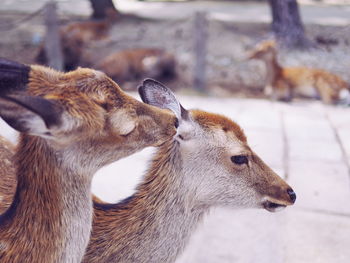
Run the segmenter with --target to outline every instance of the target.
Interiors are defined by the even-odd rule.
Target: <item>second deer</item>
[[[176,114],[179,120],[179,125],[176,137],[159,146],[151,165],[141,183],[136,189],[136,193],[127,199],[117,204],[105,204],[95,200],[94,207],[94,216],[92,236],[83,261],[84,263],[119,262],[127,263],[138,262],[174,262],[188,242],[191,235],[211,207],[223,206],[234,208],[263,208],[272,212],[293,204],[296,200],[296,196],[291,187],[268,167],[254,152],[248,145],[246,136],[237,124],[224,116],[210,113],[199,110],[185,110],[179,103],[173,94],[164,85],[152,80],[146,80],[139,89],[142,99],[149,104],[164,108],[172,109]]]

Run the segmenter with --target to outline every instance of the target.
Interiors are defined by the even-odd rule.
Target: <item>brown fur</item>
[[[96,170],[103,166],[146,147],[159,145],[175,134],[175,116],[166,110],[162,110],[140,102],[124,93],[117,84],[100,72],[82,68],[65,74],[40,66],[31,66],[29,79],[27,87],[22,87],[21,93],[53,100],[63,108],[69,125],[50,129],[50,139],[29,135],[22,132],[14,159],[18,183],[14,199],[10,207],[0,217],[0,261],[5,263],[26,262],[46,263],[51,262],[80,262],[90,234],[92,210],[90,187],[92,176]],[[6,169],[0,178],[14,179],[11,170]]]
[[[272,87],[272,95],[278,99],[289,101],[294,96],[298,96],[312,98],[316,98],[320,97],[324,103],[331,104],[337,103],[339,100],[339,94],[342,89],[348,90],[348,83],[335,74],[328,72],[324,70],[304,67],[281,67],[277,60],[277,54],[275,44],[273,41],[267,41],[260,45],[250,56],[251,59],[260,59],[265,62],[267,70],[267,81],[266,85]],[[265,92],[269,92],[266,89]]]
[[[176,73],[175,72],[176,63],[173,55],[161,49],[151,49],[146,48],[142,49],[127,49],[109,55],[103,59],[97,64],[96,68],[101,70],[113,79],[119,83],[122,83],[126,81],[137,80],[148,77],[159,79],[164,79],[174,77]]]
[[[117,204],[100,203],[98,199],[94,199],[94,211],[93,232],[83,262],[87,263],[116,262],[174,262],[185,246],[191,234],[211,206],[225,205],[224,199],[239,194],[234,192],[230,194],[212,190],[212,185],[204,183],[206,191],[214,191],[216,196],[206,201],[199,200],[201,179],[191,177],[201,177],[201,172],[196,169],[186,174],[184,170],[188,163],[202,162],[203,154],[186,154],[186,150],[181,148],[181,141],[174,140],[161,145],[153,158],[151,166],[133,196]],[[200,125],[206,135],[201,139],[197,132],[195,136],[199,144],[209,145],[215,141],[216,133],[221,134],[223,130],[226,137],[243,145],[251,157],[252,172],[248,174],[241,174],[243,171],[228,162],[229,156],[216,156],[217,162],[211,169],[215,172],[203,175],[215,178],[216,174],[215,170],[227,169],[232,172],[231,177],[250,177],[250,188],[254,188],[260,195],[267,196],[277,202],[287,205],[293,204],[285,191],[290,187],[280,178],[250,150],[246,143],[246,138],[240,127],[234,122],[223,116],[196,110],[190,111],[193,121]],[[224,189],[231,184],[230,178],[226,178],[222,182]],[[198,145],[191,144],[192,151],[196,151]],[[213,147],[217,149],[224,147],[222,143]],[[236,199],[244,199],[244,196],[237,196]],[[210,154],[210,149],[203,155]],[[192,159],[186,162],[185,158]],[[195,181],[192,186],[191,180]]]
[[[15,168],[13,163],[14,147],[11,143],[4,138],[0,136],[0,214],[2,214],[10,205],[12,203],[13,197],[16,187]]]

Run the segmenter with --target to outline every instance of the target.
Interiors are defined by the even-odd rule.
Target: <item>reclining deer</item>
[[[0,58],[0,116],[11,126],[21,133],[14,160],[18,184],[12,205],[0,216],[0,263],[33,262],[39,263],[60,262],[80,262],[89,240],[92,221],[91,181],[94,173],[101,167],[150,145],[159,145],[176,134],[175,126],[177,119],[170,111],[161,109],[139,102],[123,92],[118,85],[101,72],[83,68],[67,73],[61,73],[42,66],[29,66]]]
[[[277,60],[277,53],[274,41],[266,41],[257,47],[249,56],[250,59],[261,59],[265,64],[267,72],[265,89],[264,91],[266,95],[271,95],[273,98],[281,100],[290,101],[295,96],[299,96],[309,98],[321,98],[324,103],[333,104],[340,102],[340,100],[347,100],[346,103],[350,103],[349,98],[349,84],[338,76],[332,73],[319,69],[303,67],[282,67]]]
[[[179,103],[171,92],[161,84],[152,80],[146,80],[139,89],[142,99],[149,104],[163,108],[168,108],[174,111],[179,120],[179,125],[176,137],[166,142],[159,147],[146,174],[134,195],[117,204],[104,204],[95,199],[94,206],[94,216],[92,234],[83,262],[87,263],[116,262],[174,262],[186,245],[192,233],[207,211],[216,206],[227,206],[233,208],[263,208],[272,212],[293,204],[297,197],[289,185],[271,170],[248,146],[246,137],[240,127],[234,122],[223,116],[198,110],[185,110]]]

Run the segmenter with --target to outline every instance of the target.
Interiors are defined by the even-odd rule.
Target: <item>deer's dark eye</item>
[[[231,156],[231,161],[236,164],[238,165],[247,164],[248,164],[248,160],[247,156],[243,155],[239,155],[235,156]]]

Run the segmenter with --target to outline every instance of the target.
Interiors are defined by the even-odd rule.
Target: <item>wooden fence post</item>
[[[207,93],[206,76],[206,64],[207,42],[207,26],[208,28],[207,13],[205,12],[196,12],[194,20],[194,64],[193,85],[196,90],[202,93]]]
[[[46,27],[45,46],[45,50],[47,58],[48,66],[49,66],[57,70],[63,70],[63,57],[61,43],[59,28],[57,10],[57,5],[55,1],[51,1],[46,4],[44,15],[44,19]]]

